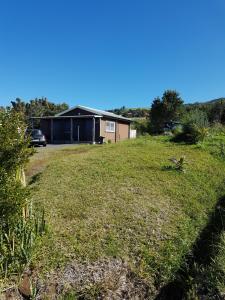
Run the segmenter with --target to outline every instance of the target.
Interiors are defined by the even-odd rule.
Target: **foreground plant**
[[[33,247],[36,237],[44,231],[44,216],[43,212],[32,209],[32,204],[29,197],[29,192],[26,183],[24,171],[24,167],[33,151],[29,146],[29,141],[25,133],[26,128],[21,115],[10,110],[0,111],[0,277],[5,277],[10,273],[16,273],[20,272],[25,264],[30,260]]]
[[[177,170],[178,171],[185,172],[185,166],[187,163],[185,156],[181,156],[179,159],[173,158],[168,159],[174,164],[173,169]]]

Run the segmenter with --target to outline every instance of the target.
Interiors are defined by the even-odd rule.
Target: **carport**
[[[45,135],[49,143],[57,144],[66,143],[81,143],[79,142],[88,143],[94,143],[99,141],[100,131],[100,116],[94,115],[80,115],[76,116],[69,116],[35,117],[31,118],[32,122],[36,119],[40,119],[40,128]]]

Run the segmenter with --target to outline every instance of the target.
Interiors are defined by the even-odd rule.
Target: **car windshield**
[[[32,136],[41,135],[42,135],[42,134],[41,130],[37,129],[33,129],[31,133]]]

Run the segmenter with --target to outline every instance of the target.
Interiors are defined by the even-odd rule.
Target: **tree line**
[[[124,106],[110,110],[109,111],[122,116],[134,119],[134,127],[138,130],[140,134],[147,133],[157,134],[163,132],[166,125],[171,122],[184,122],[185,116],[195,113],[195,116],[200,114],[202,118],[206,119],[209,124],[218,123],[225,124],[225,97],[202,103],[185,104],[179,93],[174,90],[166,90],[161,97],[156,97],[149,108],[128,108]],[[11,107],[13,111],[21,113],[24,117],[26,123],[29,123],[29,119],[33,117],[52,116],[69,108],[68,104],[64,102],[57,104],[48,100],[45,96],[41,98],[36,98],[26,102],[19,98],[17,98],[13,101],[11,101]],[[0,108],[1,111],[4,108]]]
[[[120,107],[122,108],[116,108],[108,111],[119,115],[121,115],[128,118],[143,118],[148,117],[150,109],[148,108],[127,108],[124,106]]]
[[[148,133],[151,134],[160,134],[164,132],[170,126],[174,124],[183,124],[188,121],[190,123],[192,118],[194,123],[205,124],[211,125],[217,123],[224,125],[225,123],[225,98],[221,98],[202,103],[185,104],[178,91],[172,90],[166,90],[161,97],[156,97],[152,102],[151,107],[147,108],[129,109],[124,107],[124,106],[119,109],[110,110],[115,113],[120,114],[123,116],[133,118],[134,126],[140,134]]]
[[[15,101],[11,101],[11,106],[14,112],[22,113],[27,121],[30,117],[33,117],[52,116],[65,110],[69,108],[68,104],[64,103],[57,104],[48,100],[45,96],[41,98],[37,98],[29,100],[31,101],[26,102],[19,98],[16,98]]]

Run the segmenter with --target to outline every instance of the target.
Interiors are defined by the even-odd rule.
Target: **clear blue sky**
[[[225,0],[219,0],[59,0],[0,0],[0,105],[6,105],[17,97],[27,100],[37,97],[45,96],[50,100],[57,102],[66,101],[70,106],[80,104],[101,108],[112,108],[124,105],[128,107],[148,107],[155,96],[160,96],[165,89],[177,89],[186,102],[202,101],[219,97],[225,96]]]

